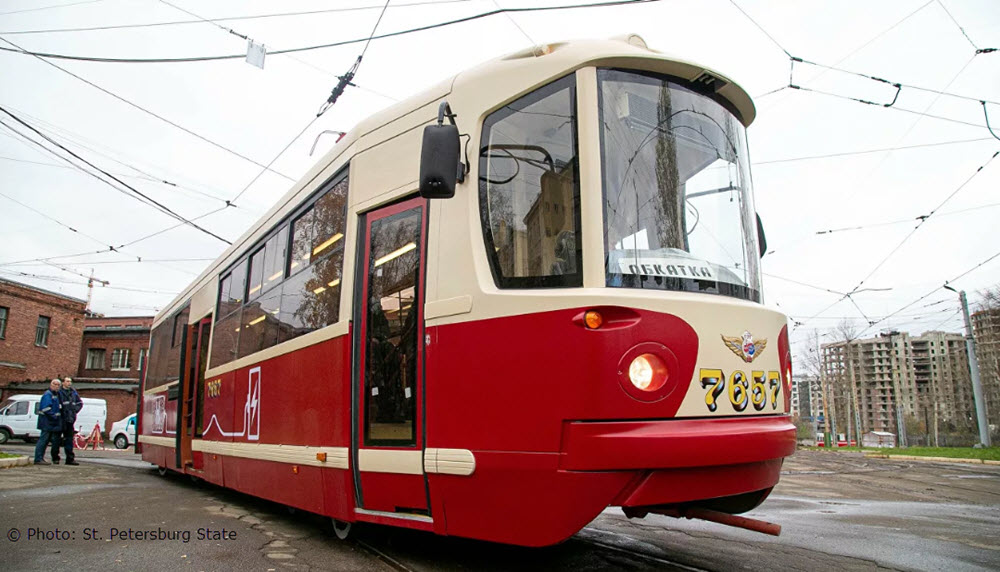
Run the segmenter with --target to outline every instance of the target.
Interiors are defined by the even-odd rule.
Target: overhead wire
[[[116,246],[109,246],[105,249],[96,251],[90,250],[72,254],[27,259],[4,262],[0,262],[0,267],[19,265],[28,263],[77,258],[99,254],[106,254],[110,252],[121,252],[121,249],[134,245],[184,225],[184,223],[178,223],[148,234]],[[196,221],[207,217],[226,209],[228,207],[221,207],[192,218],[191,220]],[[142,262],[141,257],[136,257],[138,262]]]
[[[308,129],[312,127],[327,110],[334,105],[339,97],[343,92],[347,85],[353,85],[351,81],[359,68],[363,58],[391,0],[387,0],[377,20],[361,53],[347,73],[343,76],[339,76],[339,80],[326,101],[315,116],[306,124],[304,128],[289,141],[271,160],[266,167],[257,174],[230,202],[234,203],[266,172],[267,168],[271,165],[289,149]]]
[[[921,228],[934,214],[964,188],[1000,154],[1000,151],[997,151],[971,175],[926,215],[919,217],[919,221],[915,227],[904,237],[902,241],[885,256],[851,291],[851,294],[855,292],[873,275]]]
[[[814,233],[819,235],[840,232],[858,230],[907,223],[912,223],[926,218],[930,215],[920,215],[920,216],[884,222],[868,224],[817,231]],[[944,216],[960,214],[967,212],[972,212],[994,207],[1000,207],[1000,203],[991,203],[989,204],[981,205],[953,211],[939,213],[935,214],[938,219]]]
[[[19,10],[4,12],[0,12],[0,16],[10,15],[24,13],[42,11],[52,9],[64,8],[73,6],[96,3],[104,0],[86,0],[65,4],[53,5],[28,9]]]
[[[19,205],[24,208],[29,210],[48,220],[57,224],[67,229],[72,232],[89,239],[103,246],[107,246],[107,242],[81,231],[68,224],[64,223],[53,217],[2,192],[0,192],[0,196]]]
[[[944,286],[939,286],[899,308],[895,311],[880,319],[875,321],[863,330],[862,333],[875,326],[885,320],[897,315],[904,310],[922,301],[940,291]],[[1000,250],[981,262],[950,279],[945,281],[945,284],[950,284],[959,280],[985,265],[1000,257]]]
[[[258,166],[265,166],[255,160],[208,138],[190,129],[170,120],[135,103],[105,88],[39,56],[35,55],[37,59],[118,100],[146,114],[151,116],[219,149]],[[12,42],[0,36],[0,40],[17,48],[24,53],[28,53]],[[273,172],[291,181],[295,180],[291,177],[279,172]],[[0,46],[0,50],[10,50]]]
[[[761,165],[823,159],[885,152],[950,145],[989,141],[992,139],[987,137],[919,144],[904,146],[897,146],[885,148],[840,152],[817,155],[804,156],[755,161],[753,165],[755,167]]]
[[[0,31],[0,34],[19,35],[54,33],[65,33],[158,27],[199,24],[205,21],[212,23],[228,21],[240,21],[286,17],[363,11],[380,9],[382,5],[372,5],[341,8],[261,14],[256,15],[229,16],[210,18],[202,18],[198,16],[196,20],[186,20],[132,24],[110,25],[87,27],[41,29],[33,30],[8,30]],[[473,2],[479,0],[436,0],[394,4],[391,8],[402,8],[435,5],[442,5]]]
[[[948,9],[941,0],[937,0],[937,2],[960,31],[965,38],[972,46],[975,50],[979,50],[979,46],[975,44],[966,32],[964,28],[961,26]]]
[[[507,13],[520,13],[597,8],[654,3],[662,0],[609,0],[603,2],[549,6],[540,6],[516,8],[503,8],[437,23],[368,37],[321,44],[267,51],[268,55],[287,54],[342,46],[395,37],[454,25]],[[0,51],[23,54],[45,59],[58,59],[99,63],[156,64],[198,62],[240,59],[246,58],[246,53],[172,58],[120,58],[80,56],[27,50],[0,36],[0,40],[14,46],[14,49],[0,46]]]
[[[12,270],[6,270],[0,269],[0,273],[29,277],[37,279],[46,280],[67,284],[86,285],[89,283],[65,279],[58,276],[46,275],[42,275]],[[101,285],[102,288],[125,291],[163,295],[176,295],[177,292],[146,289],[137,287],[125,286]]]
[[[792,57],[791,53],[785,48],[769,33],[759,24],[745,11],[739,6],[735,0],[730,0],[730,3],[739,11],[776,46],[790,58]]]
[[[200,226],[135,188],[88,161],[45,134],[41,132],[5,108],[0,105],[0,111],[15,121],[81,162],[127,189],[125,191],[103,178],[90,171],[80,169],[115,189],[128,195],[146,204],[151,204],[158,210],[210,236],[228,244],[232,244],[228,240]],[[80,167],[74,163],[59,155],[54,154],[70,164]],[[43,148],[49,149],[43,145],[38,144]]]

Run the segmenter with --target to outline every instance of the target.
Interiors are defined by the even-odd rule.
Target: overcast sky
[[[749,132],[756,203],[767,232],[770,253],[763,260],[766,302],[790,316],[797,353],[814,329],[824,334],[846,317],[871,336],[889,327],[917,334],[929,329],[960,330],[957,296],[938,287],[1000,252],[1000,159],[989,162],[1000,146],[986,128],[981,100],[1000,103],[1000,52],[976,54],[976,49],[1000,48],[1000,3],[995,0],[918,0],[850,1],[736,0],[773,40],[728,0],[667,0],[641,5],[504,15],[372,42],[351,89],[274,163],[273,169],[296,180],[335,140],[325,135],[312,158],[308,150],[322,129],[346,131],[368,115],[471,66],[536,43],[639,33],[652,48],[712,67],[740,83],[754,98],[759,113]],[[309,123],[337,80],[357,59],[361,44],[267,57],[263,71],[238,59],[197,63],[129,64],[52,60],[55,64],[233,152],[228,152],[131,106],[31,56],[0,51],[0,104],[91,162],[190,219],[217,210],[197,223],[223,237],[234,240],[291,186],[287,178],[267,172],[231,208],[221,208],[259,174],[260,167],[236,154],[266,165]],[[226,247],[224,243],[185,225],[114,252],[37,261],[125,244],[176,224],[175,220],[78,171],[0,126],[0,276],[86,299],[89,272],[111,284],[94,289],[93,310],[110,315],[148,315],[162,307]],[[380,0],[197,1],[119,0],[63,1],[1,0],[0,37],[29,50],[113,58],[188,57],[246,52],[246,40],[210,23],[47,33],[15,32],[194,20],[178,7],[209,19],[291,12],[362,8],[305,15],[219,21],[218,25],[261,42],[271,50],[367,37],[382,8]],[[809,91],[788,89],[790,64],[791,56],[905,84],[890,108]],[[570,4],[572,0],[521,1],[497,0],[438,1],[393,0],[378,27],[381,34],[509,7]],[[889,104],[898,90],[890,85],[797,62],[794,84],[837,95]],[[1000,283],[1000,256],[953,282],[976,302],[976,291]],[[1000,136],[1000,104],[989,103],[990,120]],[[874,326],[867,326],[927,294],[926,298]],[[918,218],[940,208],[914,233]],[[866,228],[822,234],[816,232],[859,226]],[[1,113],[1,121],[29,132]],[[971,100],[915,89],[943,91]]]

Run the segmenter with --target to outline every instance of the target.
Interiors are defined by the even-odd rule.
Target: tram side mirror
[[[767,243],[761,218],[758,213],[756,216],[757,230],[759,250],[760,257],[763,258],[767,250]]]
[[[459,172],[464,170],[460,157],[460,141],[458,127],[452,124],[439,124],[426,126],[423,133],[419,178],[419,192],[422,197],[430,199],[452,198],[455,194],[456,184],[459,178]]]

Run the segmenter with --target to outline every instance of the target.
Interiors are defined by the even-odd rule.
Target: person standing
[[[47,465],[51,463],[44,461],[44,454],[49,441],[52,440],[54,449],[58,446],[59,435],[62,428],[62,422],[59,392],[62,386],[58,379],[53,379],[50,383],[49,390],[45,392],[41,398],[39,405],[37,427],[41,433],[35,448],[34,465]]]
[[[63,380],[59,393],[62,421],[61,441],[66,458],[66,465],[78,465],[73,452],[75,431],[75,426],[77,415],[82,408],[83,402],[77,391],[72,388],[72,378],[67,376]],[[52,459],[55,464],[59,463],[59,444],[53,441],[52,448]]]

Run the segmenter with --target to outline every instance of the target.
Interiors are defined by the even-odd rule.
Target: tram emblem
[[[728,337],[724,335],[721,336],[727,348],[747,363],[751,363],[766,348],[767,340],[763,339],[755,341],[749,331],[745,331],[741,337]]]

